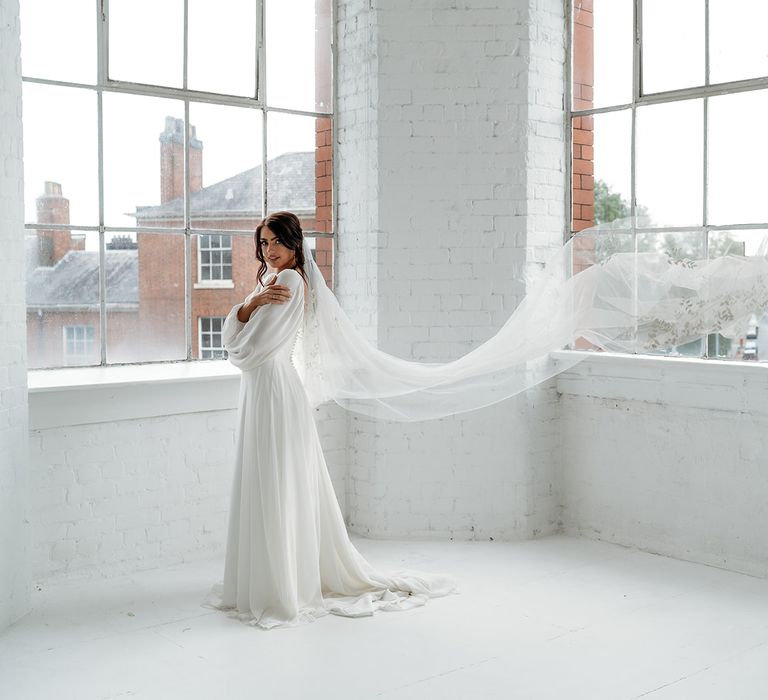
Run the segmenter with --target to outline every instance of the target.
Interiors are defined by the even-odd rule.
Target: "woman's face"
[[[277,272],[295,266],[295,252],[291,249],[283,245],[269,228],[266,226],[262,228],[259,241],[263,257],[269,267]]]

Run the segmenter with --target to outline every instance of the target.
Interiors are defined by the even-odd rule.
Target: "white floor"
[[[327,616],[303,627],[263,631],[197,605],[201,597],[222,572],[222,562],[195,563],[107,580],[53,585],[34,593],[34,611],[0,635],[0,697],[4,700],[86,700],[108,698],[216,700],[305,698],[413,700],[437,699],[620,699],[627,698],[744,699],[768,697],[768,581],[597,542],[565,537],[554,537],[524,542],[393,542],[353,538],[365,557],[381,568],[407,567],[450,572],[460,577],[461,594],[431,600],[425,607],[355,619]]]

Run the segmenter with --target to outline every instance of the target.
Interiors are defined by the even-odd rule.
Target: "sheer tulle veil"
[[[498,331],[478,347],[456,360],[442,363],[417,362],[390,355],[373,346],[356,327],[325,282],[305,237],[304,249],[308,279],[307,309],[293,358],[313,407],[332,400],[346,409],[381,419],[407,422],[440,418],[492,405],[532,387],[579,362],[584,356],[575,352],[573,358],[553,360],[550,353],[577,342],[601,350],[625,352],[666,351],[715,332],[732,338],[742,334],[753,316],[768,312],[768,241],[761,236],[751,247],[731,239],[714,254],[712,245],[706,255],[702,232],[644,232],[641,221],[622,220],[578,233],[526,279],[528,293]]]

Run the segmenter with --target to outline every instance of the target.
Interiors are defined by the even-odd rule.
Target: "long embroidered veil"
[[[753,316],[768,312],[768,239],[764,239],[750,251],[736,241],[706,256],[702,233],[642,233],[642,221],[622,220],[577,233],[533,274],[528,274],[526,295],[499,330],[484,343],[456,360],[439,363],[417,362],[393,356],[374,347],[355,326],[325,282],[305,238],[304,248],[309,287],[307,311],[293,358],[313,407],[332,400],[348,410],[386,420],[411,422],[439,418],[489,406],[528,389],[579,362],[582,355],[554,361],[549,354],[577,342],[598,349],[623,352],[666,351],[715,332],[731,339],[743,334]]]

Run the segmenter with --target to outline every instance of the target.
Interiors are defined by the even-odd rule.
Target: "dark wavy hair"
[[[267,215],[256,227],[254,238],[256,249],[256,259],[261,263],[257,275],[257,280],[260,284],[268,267],[263,255],[261,243],[261,231],[266,227],[270,230],[281,244],[295,252],[295,268],[305,280],[308,280],[304,269],[305,261],[303,246],[303,234],[299,219],[295,214],[287,211],[280,211]]]

